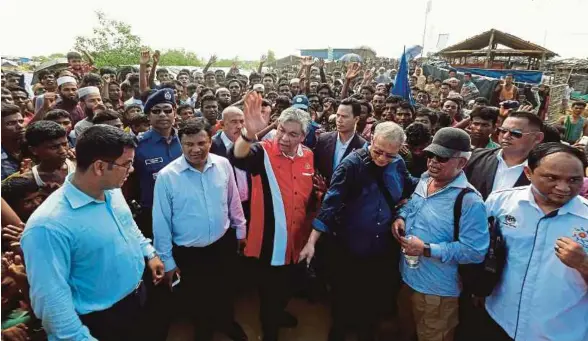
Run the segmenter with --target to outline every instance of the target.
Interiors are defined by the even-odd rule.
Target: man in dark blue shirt
[[[315,244],[322,233],[328,233],[333,237],[329,254],[333,258],[327,262],[330,271],[333,294],[332,311],[332,325],[329,341],[345,340],[345,335],[352,327],[359,333],[359,340],[374,340],[380,308],[391,304],[399,281],[398,262],[399,247],[392,236],[390,227],[395,215],[394,207],[402,198],[404,193],[414,187],[417,180],[408,175],[403,159],[397,154],[406,137],[400,126],[392,122],[383,122],[376,127],[372,145],[355,151],[342,161],[334,173],[320,212],[313,222],[313,230],[307,244],[301,252],[300,260],[306,260],[309,264],[314,255]]]

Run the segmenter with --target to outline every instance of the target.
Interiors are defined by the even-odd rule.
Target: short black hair
[[[122,119],[121,115],[117,112],[113,110],[106,110],[101,112],[93,117],[92,122],[94,124],[102,124],[105,122],[114,120],[119,119],[120,119],[122,123]]]
[[[94,73],[91,73],[87,74],[83,77],[81,87],[83,87],[90,83],[102,83],[102,77],[99,75]]]
[[[289,97],[288,96],[280,95],[276,98],[276,103],[275,101],[276,106],[279,105],[285,106],[288,107],[291,105],[291,101]]]
[[[102,76],[106,74],[116,74],[116,72],[114,68],[106,67],[102,67],[101,69],[100,67],[99,74]]]
[[[131,126],[138,125],[143,123],[150,124],[150,121],[148,116],[141,113],[141,114],[136,115],[131,117],[129,120],[128,125]]]
[[[432,126],[436,125],[438,118],[437,114],[431,110],[427,108],[422,108],[416,111],[415,118],[420,117],[427,117],[431,123]]]
[[[413,146],[418,146],[422,145],[426,143],[427,144],[431,142],[431,134],[424,124],[418,122],[414,122],[409,125],[405,130],[406,138],[406,144]]]
[[[215,69],[215,74],[221,74],[219,73],[225,74],[225,72],[221,69],[217,69],[216,71]]]
[[[66,56],[67,60],[69,61],[73,59],[82,59],[82,58],[81,54],[75,51],[71,51],[73,52],[68,52]]]
[[[83,171],[87,170],[96,160],[102,160],[108,162],[113,162],[123,154],[125,147],[132,148],[137,148],[137,138],[127,133],[122,130],[109,125],[99,124],[90,127],[83,131],[77,139],[75,148],[77,163],[76,168]]]
[[[2,186],[1,197],[13,208],[17,207],[19,202],[25,198],[26,196],[35,192],[39,191],[40,188],[37,184],[35,180],[32,176],[17,175],[8,178],[3,181]]]
[[[169,71],[165,68],[158,68],[156,71],[156,76],[158,76],[162,73],[169,73]]]
[[[25,93],[28,97],[28,92],[25,88],[18,86],[11,86],[7,88],[12,92],[20,91]]]
[[[497,122],[499,114],[499,109],[495,107],[477,107],[472,110],[470,114],[470,117],[473,121],[473,118],[477,117],[483,120],[490,121],[491,121],[494,126]]]
[[[587,106],[587,103],[583,101],[576,101],[572,103],[572,107],[576,106],[585,107]]]
[[[61,109],[52,109],[45,114],[44,119],[44,120],[55,121],[58,119],[63,118],[67,118],[71,120],[71,115],[68,111]]]
[[[438,78],[437,78],[433,80],[435,81],[433,82],[441,82],[442,84],[442,80]]]
[[[243,84],[237,79],[232,79],[226,83],[228,89],[229,86],[230,88],[230,84],[233,83],[238,83],[241,88],[243,88]]]
[[[563,152],[561,153],[566,153],[576,157],[580,160],[582,164],[584,169],[588,167],[588,162],[585,153],[581,151],[576,148],[561,143],[553,142],[549,142],[547,143],[541,143],[534,147],[529,154],[527,161],[528,162],[528,166],[531,170],[535,170],[539,165],[541,160],[547,156],[553,154]]]
[[[216,96],[214,95],[206,95],[202,97],[200,103],[204,103],[206,101],[211,101],[218,102],[218,100]]]
[[[565,129],[564,127],[560,125],[555,125],[545,124],[543,127],[543,131],[544,137],[542,141],[542,143],[547,143],[554,142],[561,143],[560,127],[564,129],[565,132]]]
[[[180,112],[186,109],[193,109],[191,105],[189,104],[183,104],[179,106],[178,105],[177,112],[179,115],[180,113]]]
[[[483,97],[478,97],[474,99],[474,103],[480,104],[489,105],[489,100],[487,98]]]
[[[54,75],[53,73],[48,70],[44,69],[44,70],[39,71],[38,75],[38,79],[41,80],[43,80],[46,76],[50,75]]]
[[[360,88],[360,92],[362,90],[367,90],[373,94],[375,94],[376,91],[375,90],[372,86],[368,85],[365,85]]]
[[[10,90],[9,89],[5,87],[1,87],[0,89],[2,96],[6,96],[7,95],[11,96],[12,95]]]
[[[45,142],[54,140],[59,138],[66,137],[66,130],[59,124],[53,121],[45,120],[41,120],[32,123],[27,126],[25,134],[25,139],[28,145],[32,147],[36,147],[40,145]]]
[[[127,105],[124,108],[124,113],[126,113],[131,109],[136,108],[141,110],[141,112],[143,111],[141,105],[134,103]]]
[[[212,126],[205,119],[200,117],[191,118],[182,123],[178,131],[178,137],[181,141],[182,135],[191,135],[200,133],[201,131],[205,131],[210,138],[212,135]]]
[[[470,76],[471,77],[472,76],[471,72],[466,72],[465,71],[464,76]]]
[[[20,109],[17,105],[13,104],[10,104],[2,102],[0,108],[0,114],[2,118],[20,113]]]
[[[128,81],[131,85],[139,83],[139,75],[135,73],[134,73],[129,76]]]
[[[397,109],[406,109],[410,110],[411,113],[414,117],[415,112],[415,108],[410,103],[406,101],[402,101]]]
[[[323,84],[319,84],[316,91],[317,93],[321,91],[319,90],[326,89],[327,89],[329,94],[329,97],[334,97],[333,92],[330,86],[326,83],[321,83]]]
[[[444,112],[440,112],[438,122],[439,128],[447,127],[451,126],[452,120],[450,115]]]
[[[404,101],[403,97],[395,95],[391,95],[386,98],[385,103],[391,103],[395,104]]]
[[[520,118],[527,119],[529,123],[529,125],[538,129],[541,130],[543,129],[543,121],[536,115],[530,112],[522,111],[516,111],[511,113],[506,117],[508,118],[510,117],[515,118]]]
[[[360,107],[362,106],[367,108],[368,115],[370,115],[372,113],[373,109],[371,103],[365,100],[359,100]],[[330,98],[331,100],[336,101],[334,98]],[[325,100],[327,99],[326,97]]]
[[[361,105],[359,101],[355,99],[351,98],[347,98],[343,100],[342,100],[340,104],[340,105],[344,105],[351,106],[352,108],[352,112],[354,117],[356,117],[360,116],[361,112]]]

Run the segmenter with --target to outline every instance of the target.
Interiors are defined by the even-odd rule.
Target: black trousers
[[[483,318],[481,327],[476,340],[483,341],[514,341],[504,330],[499,324],[495,322],[485,309],[483,309]]]
[[[472,340],[489,341],[511,341],[512,339],[508,335],[492,318],[487,312],[484,306],[474,306],[470,293],[463,292],[459,300],[459,324],[456,330],[455,341],[468,341]]]
[[[288,303],[294,292],[300,288],[305,272],[305,266],[301,264],[278,266],[272,266],[257,260],[255,262],[255,274],[258,280],[258,284],[260,303],[260,319],[264,335],[277,336],[284,311]]]
[[[375,335],[380,318],[391,308],[396,306],[396,299],[400,282],[400,276],[398,266],[398,252],[394,252],[395,246],[392,242],[390,250],[377,255],[367,256],[359,256],[350,252],[340,241],[332,239],[329,246],[329,268],[332,299],[331,310],[333,331],[340,335],[350,331],[356,331],[361,336]]]
[[[136,290],[106,310],[94,312],[88,314],[80,315],[81,322],[89,329],[91,335],[95,338],[101,341],[115,341],[138,340],[145,340],[143,324],[145,320],[145,316],[143,307],[146,299],[146,288],[142,282]]]
[[[234,273],[234,265],[237,254],[237,246],[234,238],[229,230],[223,237],[214,243],[205,247],[190,247],[174,246],[172,251],[174,259],[181,272],[181,295],[188,305],[188,312],[194,320],[197,334],[205,335],[213,331],[228,331],[234,319],[234,295],[236,287]]]
[[[140,213],[136,218],[136,222],[138,226],[144,237],[148,238],[152,240],[153,240],[152,216],[152,208],[150,207],[148,208],[144,207]]]

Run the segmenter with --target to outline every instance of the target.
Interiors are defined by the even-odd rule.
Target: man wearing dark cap
[[[392,225],[392,232],[401,244],[405,259],[400,265],[402,278],[404,283],[398,300],[401,323],[405,339],[413,338],[415,330],[419,340],[453,340],[454,331],[458,323],[458,300],[461,290],[458,274],[458,264],[479,263],[483,261],[489,245],[486,210],[481,196],[467,180],[463,169],[471,155],[469,134],[460,129],[448,127],[440,129],[435,135],[432,144],[425,148],[428,159],[428,171],[421,178],[414,193],[406,205],[400,209],[399,216]],[[454,220],[452,212],[458,197],[462,197],[461,212],[459,223],[459,239],[454,241]]]
[[[173,160],[182,155],[181,146],[175,130],[173,127],[175,122],[176,106],[174,92],[172,89],[165,88],[157,91],[149,96],[145,104],[144,110],[150,121],[151,129],[140,136],[139,141],[134,160],[134,165],[136,176],[136,180],[139,186],[139,202],[143,210],[137,220],[139,226],[145,235],[151,238],[152,234],[151,217],[151,211],[153,200],[154,186],[157,173]]]
[[[308,128],[308,132],[304,141],[303,144],[308,147],[312,149],[315,147],[317,138],[315,131],[320,128],[319,124],[311,120]],[[306,95],[297,95],[292,98],[292,107],[294,108],[301,109],[309,113],[309,101]]]

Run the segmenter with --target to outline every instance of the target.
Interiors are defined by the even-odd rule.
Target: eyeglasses
[[[434,159],[436,162],[441,163],[443,164],[448,162],[451,158],[452,157],[442,157],[437,155],[431,152],[427,151],[425,153],[427,158],[430,159]]]
[[[157,115],[161,114],[163,112],[167,115],[169,115],[173,113],[173,109],[171,108],[167,108],[165,109],[151,109],[150,113]]]
[[[510,129],[501,127],[497,128],[499,134],[504,134],[507,132],[509,132],[511,136],[518,139],[523,137],[525,135],[533,134],[536,132],[522,132],[521,130],[517,129]]]
[[[383,156],[388,159],[392,159],[396,157],[396,154],[387,153],[379,150],[373,147],[373,146],[370,149],[375,155],[379,156]]]
[[[113,167],[114,166],[115,166],[126,169],[127,173],[131,167],[132,167],[133,163],[132,161],[127,163],[128,164],[117,164],[116,162],[112,161],[106,161],[107,163]]]

